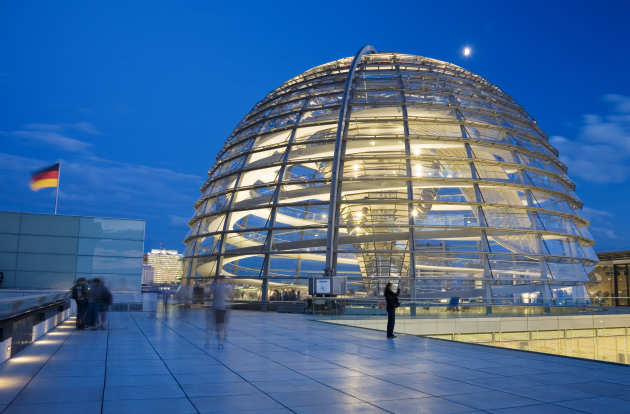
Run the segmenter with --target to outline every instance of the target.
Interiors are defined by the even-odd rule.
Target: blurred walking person
[[[96,313],[95,328],[104,330],[106,327],[107,311],[112,302],[112,295],[108,288],[106,287],[101,279],[95,278],[93,281],[93,287],[91,290],[91,295],[94,302],[94,306]]]
[[[230,285],[222,278],[218,278],[214,280],[211,288],[211,292],[213,297],[213,306],[215,318],[215,327],[218,345],[219,350],[223,349],[226,335],[227,312],[230,289]]]
[[[384,294],[386,301],[386,306],[388,318],[387,325],[387,338],[397,338],[394,334],[395,316],[395,309],[400,306],[400,303],[398,297],[400,293],[400,288],[398,288],[396,292],[393,291],[391,282],[388,282],[386,286]]]
[[[87,313],[88,309],[88,286],[87,282],[85,278],[82,277],[77,279],[71,290],[71,297],[75,300],[77,308],[76,323],[76,328],[80,330],[85,329]]]
[[[168,288],[163,288],[162,293],[162,299],[165,313],[166,313],[168,302],[170,294],[170,287],[166,287]]]
[[[91,329],[95,328],[98,316],[96,301],[95,290],[95,279],[91,279],[87,281],[88,292],[87,301],[87,307],[85,317],[85,326]]]

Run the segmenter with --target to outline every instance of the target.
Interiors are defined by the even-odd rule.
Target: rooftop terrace
[[[173,310],[168,313],[110,313],[111,327],[106,331],[75,331],[70,320],[51,332],[0,367],[0,413],[15,413],[161,413],[362,413],[571,413],[630,412],[630,368],[625,366],[403,335],[394,340],[386,340],[382,332],[318,322],[301,315],[235,311],[230,315],[229,336],[224,350],[218,350],[213,337],[207,346],[205,310]]]

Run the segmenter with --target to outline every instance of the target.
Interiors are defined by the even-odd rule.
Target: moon
[[[468,46],[467,46],[463,48],[463,54],[465,57],[469,57],[471,55],[472,51],[470,47]]]

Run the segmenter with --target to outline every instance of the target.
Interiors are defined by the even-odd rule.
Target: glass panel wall
[[[100,277],[113,292],[139,292],[141,285],[141,270],[144,245],[145,221],[139,220],[18,213],[4,213],[0,214],[0,270],[6,275],[1,288],[34,289],[69,289],[78,277],[92,278]]]

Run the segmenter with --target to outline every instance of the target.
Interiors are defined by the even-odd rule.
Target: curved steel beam
[[[343,140],[345,136],[346,120],[351,92],[356,69],[365,53],[377,53],[372,45],[365,45],[358,51],[353,60],[346,79],[342,101],[339,114],[333,162],[328,219],[328,233],[326,249],[326,264],[325,271],[327,275],[333,276],[336,270],[336,262],[335,257],[337,233],[336,228],[338,205],[337,205],[339,193],[339,174],[342,156],[341,152]]]

